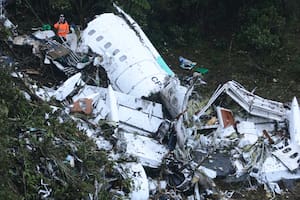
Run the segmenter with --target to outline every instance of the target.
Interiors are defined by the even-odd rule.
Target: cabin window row
[[[110,42],[106,42],[108,43],[105,43],[103,47],[106,49],[110,48],[112,45],[112,43]],[[124,61],[128,58],[127,57],[126,55],[123,55],[119,57],[119,61],[123,62]],[[99,42],[104,39],[104,37],[100,35],[101,36],[96,37],[96,41]],[[88,34],[90,36],[91,36],[97,32],[93,29],[89,31]],[[114,56],[116,56],[120,51],[119,49],[115,49],[112,54]]]

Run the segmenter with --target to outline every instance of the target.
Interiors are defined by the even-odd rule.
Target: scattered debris
[[[190,70],[194,68],[197,64],[197,63],[185,58],[181,56],[179,56],[179,61],[180,65],[179,65],[181,68]]]
[[[101,14],[91,21],[81,34],[80,41],[73,38],[71,43],[60,43],[54,40],[51,30],[39,30],[31,36],[15,36],[12,41],[16,45],[31,45],[34,54],[44,59],[45,63],[54,65],[69,77],[64,83],[53,87],[37,86],[32,91],[40,100],[61,106],[61,122],[67,117],[77,123],[78,128],[85,131],[95,142],[98,148],[106,150],[110,160],[116,162],[122,159],[124,163],[117,163],[115,168],[122,177],[130,180],[128,196],[132,199],[146,199],[159,197],[163,199],[202,199],[208,197],[215,199],[225,199],[233,193],[219,191],[214,180],[233,181],[242,181],[244,176],[250,176],[256,179],[258,184],[263,184],[273,195],[282,193],[277,181],[284,179],[299,179],[300,147],[300,112],[296,96],[292,101],[291,106],[263,98],[248,91],[236,81],[230,81],[217,88],[206,105],[196,112],[188,112],[194,86],[201,78],[203,74],[207,73],[207,69],[201,68],[189,79],[188,84],[182,85],[180,80],[167,65],[138,25],[131,17],[115,5],[119,15],[111,13]],[[53,189],[41,179],[41,188],[38,192],[42,199],[51,196]],[[72,168],[76,168],[81,161],[74,151],[64,159]],[[196,63],[179,56],[180,66],[185,69],[193,69]],[[99,85],[99,69],[104,69],[108,79],[103,81],[109,83],[107,88]],[[126,193],[122,188],[112,186],[106,189],[117,195]],[[34,146],[25,139],[25,144],[29,151],[34,151]],[[52,166],[47,170],[53,171],[57,163],[48,161]],[[86,73],[89,67],[95,69],[96,73]],[[29,83],[26,76],[16,76]],[[97,192],[101,187],[95,182]],[[25,131],[19,138],[25,138]],[[26,70],[18,73],[31,73]],[[5,17],[1,9],[1,18]],[[147,173],[152,171],[157,173]]]

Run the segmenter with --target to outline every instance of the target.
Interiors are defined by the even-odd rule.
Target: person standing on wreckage
[[[60,14],[59,21],[54,24],[54,28],[57,30],[57,34],[63,41],[64,42],[66,41],[66,37],[69,32],[70,28],[70,27],[63,14]]]

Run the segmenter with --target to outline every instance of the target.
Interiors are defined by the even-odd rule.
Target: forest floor
[[[232,47],[222,48],[215,46],[213,42],[206,41],[190,47],[178,47],[166,50],[162,54],[166,61],[177,74],[179,76],[191,75],[193,72],[179,67],[178,57],[183,56],[197,63],[197,67],[205,67],[210,71],[203,77],[208,85],[198,87],[196,91],[205,99],[210,97],[218,86],[225,83],[230,80],[235,80],[245,87],[249,91],[255,90],[255,94],[264,98],[285,103],[290,102],[294,96],[299,98],[300,94],[300,35],[296,28],[285,36],[285,43],[276,56],[270,54],[265,56],[264,58],[256,57],[245,51],[241,51]],[[265,191],[263,186],[257,187],[250,187],[249,182],[244,182],[228,184],[221,181],[217,184],[223,191],[230,190],[236,191],[231,199],[272,199]],[[283,180],[279,184],[283,192],[282,195],[276,195],[276,199],[300,199],[300,181],[291,181]]]
[[[270,57],[263,61],[256,58],[249,53],[244,51],[234,50],[222,49],[215,47],[211,43],[207,42],[196,47],[181,47],[170,50],[168,53],[164,52],[164,57],[171,68],[173,70],[179,75],[192,75],[192,71],[185,70],[179,67],[178,57],[182,56],[198,63],[196,67],[204,67],[210,70],[204,77],[207,84],[198,92],[204,95],[208,95],[212,94],[219,84],[223,84],[230,80],[235,80],[241,84],[250,91],[255,88],[255,93],[265,98],[283,102],[290,102],[294,96],[299,96],[300,92],[300,49],[296,45],[300,46],[300,33],[298,37],[293,39],[294,47],[284,47],[289,49],[285,49],[285,55],[279,55],[287,58],[280,58],[280,63]]]

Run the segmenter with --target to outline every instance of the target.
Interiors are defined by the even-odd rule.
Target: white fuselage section
[[[164,69],[159,62],[163,58],[159,57],[155,57],[151,51],[143,41],[136,31],[130,27],[124,19],[112,13],[106,13],[96,17],[95,19],[88,23],[87,28],[83,31],[82,38],[82,44],[87,46],[95,53],[103,57],[101,64],[105,69],[112,86],[115,90],[138,97],[148,96],[152,93],[159,92],[163,87],[167,77],[171,75],[173,71]]]

